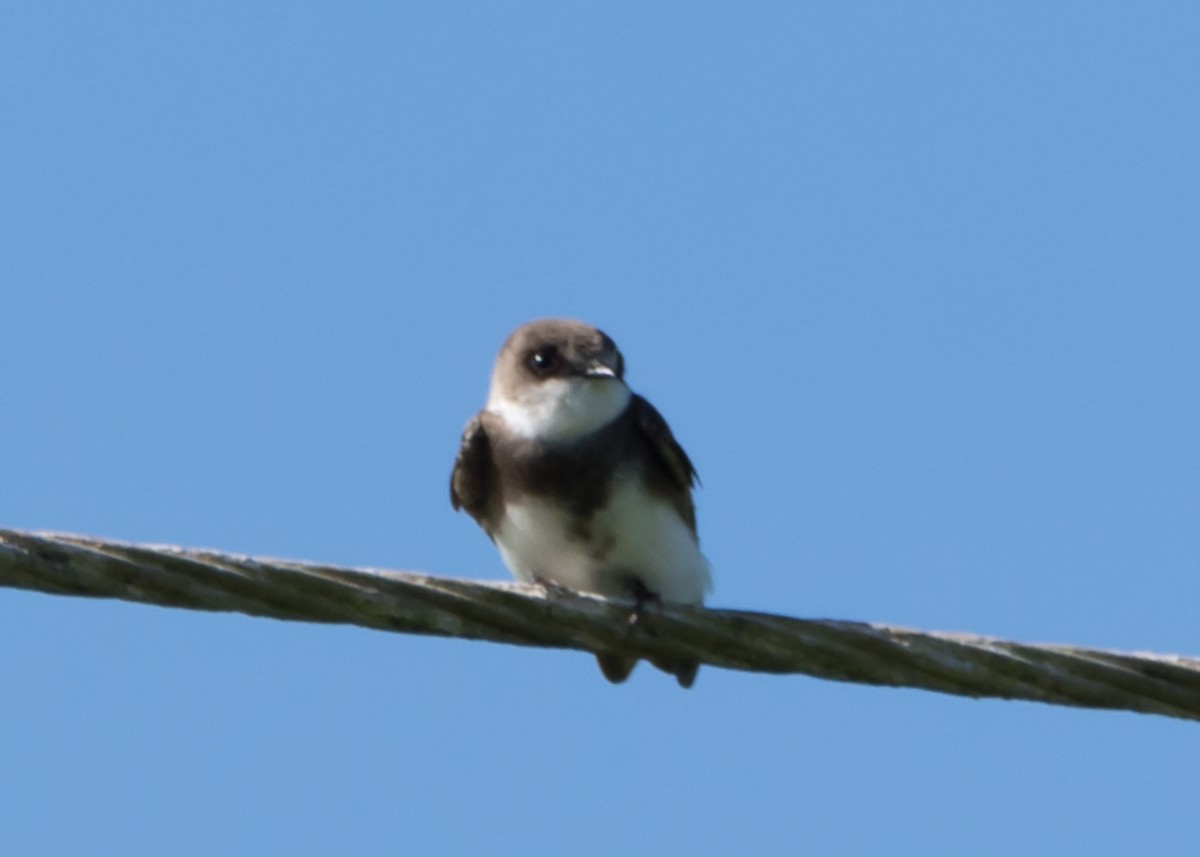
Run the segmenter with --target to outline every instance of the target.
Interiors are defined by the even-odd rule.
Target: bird
[[[449,483],[452,508],[467,511],[496,546],[503,561],[517,580],[613,598],[635,598],[634,622],[647,601],[701,606],[712,584],[709,564],[699,549],[693,491],[698,477],[691,461],[657,408],[626,385],[624,358],[612,339],[598,328],[574,319],[544,318],[521,325],[504,341],[493,367],[485,406],[466,423]],[[603,675],[614,684],[624,682],[639,660],[628,655],[600,652],[596,656]],[[700,664],[694,660],[651,658],[651,664],[672,675],[683,688],[692,686]]]

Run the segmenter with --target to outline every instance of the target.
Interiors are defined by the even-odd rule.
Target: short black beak
[[[587,365],[584,373],[585,377],[594,378],[617,378],[617,373],[611,366],[599,361],[593,361]]]

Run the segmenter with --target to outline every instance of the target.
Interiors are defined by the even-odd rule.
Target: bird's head
[[[519,436],[549,441],[568,441],[585,436],[609,423],[623,412],[628,405],[631,394],[623,379],[624,371],[623,358],[612,339],[596,328],[578,321],[562,319],[544,319],[522,325],[509,336],[498,355],[493,372],[486,409],[500,416],[511,431]]]

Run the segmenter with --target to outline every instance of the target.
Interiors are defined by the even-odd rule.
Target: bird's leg
[[[637,625],[640,621],[648,604],[652,604],[661,611],[663,601],[660,594],[651,590],[638,578],[630,578],[627,583],[627,588],[635,603],[635,607],[628,620],[630,625]]]
[[[532,583],[542,589],[546,596],[552,598],[560,598],[572,591],[567,587],[560,583],[549,578],[538,575],[532,576]]]

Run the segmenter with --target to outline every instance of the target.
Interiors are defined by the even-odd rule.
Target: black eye
[[[536,374],[543,376],[548,375],[556,369],[560,362],[560,355],[557,347],[551,345],[539,348],[531,353],[527,360],[528,365]]]

